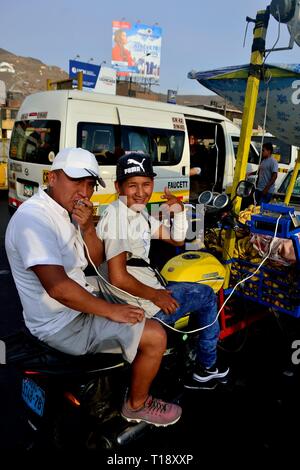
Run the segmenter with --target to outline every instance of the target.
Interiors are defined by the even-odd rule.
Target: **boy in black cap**
[[[115,186],[119,196],[118,200],[107,207],[97,226],[97,235],[104,241],[106,258],[106,264],[101,266],[102,273],[112,286],[106,285],[105,292],[107,299],[115,298],[140,307],[144,310],[147,319],[156,318],[168,324],[172,324],[189,312],[194,312],[200,327],[211,325],[200,332],[198,348],[198,359],[192,382],[186,386],[190,388],[202,388],[203,384],[213,379],[224,378],[230,369],[218,369],[216,365],[216,350],[219,333],[219,326],[216,320],[217,314],[216,297],[211,287],[195,283],[171,283],[165,288],[159,281],[155,272],[150,265],[149,252],[151,238],[157,238],[176,246],[183,245],[187,229],[187,223],[184,205],[166,187],[162,197],[166,202],[159,209],[174,216],[170,229],[148,214],[146,206],[152,195],[154,184],[154,173],[150,156],[142,153],[131,153],[121,157],[117,164],[117,179]],[[122,414],[127,420],[141,420],[147,411],[148,390],[154,377],[150,370],[142,383],[138,382],[139,369],[136,369],[137,382],[140,392],[140,402],[129,401],[123,405]]]

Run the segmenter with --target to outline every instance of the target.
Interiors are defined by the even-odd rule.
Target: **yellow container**
[[[171,259],[166,263],[161,272],[164,278],[169,282],[194,282],[208,285],[213,288],[214,292],[218,292],[224,283],[225,269],[223,265],[212,255],[206,252],[194,251],[188,251]]]

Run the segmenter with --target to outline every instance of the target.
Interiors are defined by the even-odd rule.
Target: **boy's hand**
[[[166,186],[164,189],[164,194],[160,197],[163,199],[167,199],[167,201],[160,206],[160,211],[167,213],[178,213],[183,211],[184,210],[184,206],[182,202],[173,194],[170,191]]]
[[[157,289],[151,301],[156,305],[166,314],[170,314],[174,313],[179,306],[178,302],[172,297],[171,293],[172,292],[165,289]]]

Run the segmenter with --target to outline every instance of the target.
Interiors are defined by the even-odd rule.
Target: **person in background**
[[[201,169],[199,165],[200,164],[199,153],[199,147],[197,138],[192,134],[189,136],[190,154],[190,172],[189,176],[196,176],[201,174]]]
[[[273,152],[273,145],[269,142],[265,142],[262,147],[262,159],[258,171],[258,180],[256,189],[255,194],[255,198],[257,205],[263,202],[268,203],[271,199],[275,189],[275,182],[277,178],[278,172],[278,163],[276,159],[272,156]],[[247,174],[247,176],[255,175],[257,172],[252,172]]]

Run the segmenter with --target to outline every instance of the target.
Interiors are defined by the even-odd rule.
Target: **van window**
[[[175,165],[179,163],[182,157],[185,133],[182,131],[163,129],[147,128],[128,126],[121,126],[121,145],[125,151],[135,151],[144,153],[148,153],[151,157],[153,165],[158,166],[166,166]]]
[[[26,121],[17,121],[15,124],[11,139],[10,152],[10,159],[20,160],[32,163],[47,164],[51,163],[54,157],[58,152],[59,148],[60,130],[61,124],[59,121],[49,120],[31,120]]]
[[[248,157],[248,161],[249,163],[258,165],[259,163],[259,150],[256,144],[252,142],[257,150],[257,152],[256,153],[254,149],[251,144],[250,147],[249,153]],[[232,140],[235,156],[236,159],[237,157],[238,148],[239,142],[239,137],[237,136],[232,136]]]
[[[99,164],[104,165],[115,165],[117,160],[124,152],[116,143],[117,140],[116,133],[117,126],[110,124],[89,123],[85,122],[79,122],[77,129],[77,146],[88,150],[94,154]]]
[[[93,152],[99,164],[110,165],[115,165],[118,158],[127,152],[133,151],[138,152],[150,154],[154,165],[163,166],[175,165],[179,163],[182,157],[185,133],[182,131],[163,129],[158,129],[130,126],[118,126],[110,124],[90,123],[83,122],[78,123],[77,136],[77,146]]]
[[[273,155],[279,163],[289,165],[291,162],[291,153],[292,149],[291,145],[288,144],[280,140],[275,137],[269,137],[265,136],[264,141],[265,143],[268,142],[272,143],[273,147]],[[253,136],[252,138],[252,142],[253,142],[257,149],[259,154],[260,154],[261,144],[261,139],[263,139],[259,136]]]

